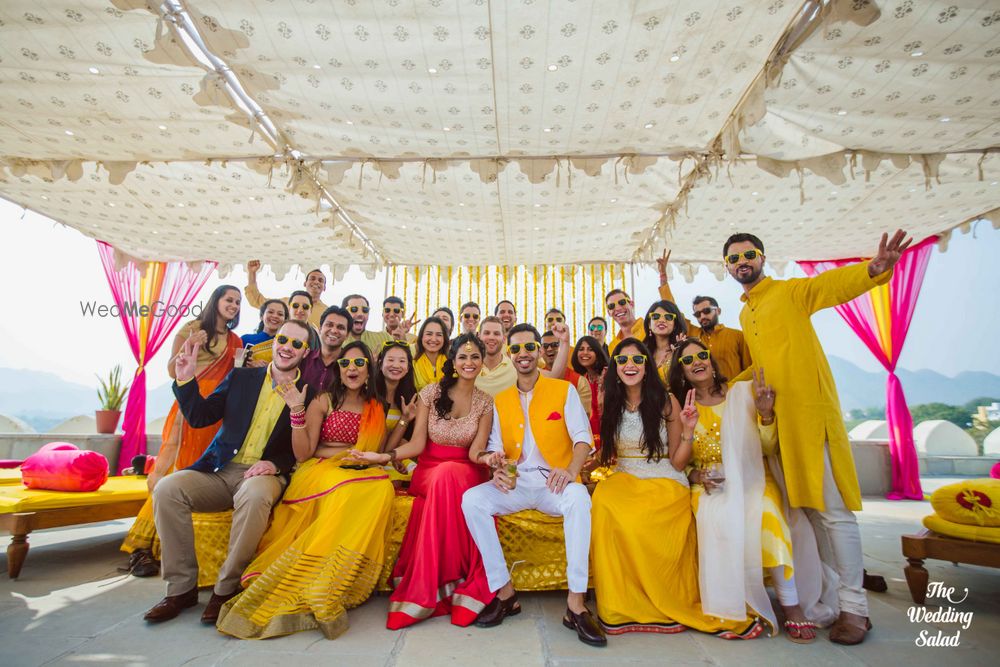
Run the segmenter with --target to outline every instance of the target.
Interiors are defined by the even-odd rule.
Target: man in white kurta
[[[471,534],[481,552],[490,588],[497,596],[480,615],[476,624],[482,627],[498,625],[504,617],[521,612],[492,517],[532,509],[563,518],[567,561],[568,605],[564,625],[577,631],[579,638],[587,644],[601,646],[606,644],[604,632],[583,603],[589,576],[590,515],[591,501],[586,488],[575,480],[592,449],[592,436],[587,415],[576,389],[568,382],[543,376],[537,366],[541,337],[532,325],[520,324],[512,328],[508,336],[510,355],[518,375],[516,384],[495,396],[493,425],[487,450],[492,463],[516,462],[517,476],[512,479],[501,465],[496,469],[493,480],[468,490],[463,497],[462,508]]]

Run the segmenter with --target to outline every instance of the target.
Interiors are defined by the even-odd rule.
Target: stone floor
[[[912,604],[903,578],[899,536],[917,530],[930,504],[867,499],[861,518],[867,570],[887,577],[889,592],[869,595],[874,630],[862,646],[844,648],[827,642],[824,631],[812,646],[795,645],[783,637],[734,643],[691,631],[672,636],[636,635],[611,638],[606,649],[587,648],[559,623],[565,603],[563,593],[523,594],[524,613],[493,629],[456,628],[440,617],[395,633],[384,629],[387,597],[375,597],[350,613],[351,630],[331,643],[314,631],[267,641],[238,641],[198,624],[198,611],[190,610],[172,622],[152,627],[140,620],[143,612],[163,595],[161,581],[126,577],[116,570],[126,559],[116,550],[131,520],[34,533],[30,539],[32,547],[20,579],[13,581],[0,574],[0,664],[10,667],[22,665],[240,665],[246,667],[279,663],[284,667],[324,664],[353,665],[605,665],[613,662],[636,664],[775,666],[789,664],[814,666],[833,665],[921,666],[996,665],[1000,640],[1000,571],[933,561],[927,563],[932,578],[969,595],[955,610],[973,613],[971,626],[963,631],[958,624],[911,622],[906,612]],[[950,637],[961,629],[960,646],[953,648],[916,646],[921,630],[936,636],[939,630]],[[925,480],[928,491],[951,479],[933,478]],[[6,559],[0,556],[0,571],[6,572]]]

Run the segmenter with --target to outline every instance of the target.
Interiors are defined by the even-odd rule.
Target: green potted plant
[[[100,386],[97,391],[101,409],[95,411],[95,417],[97,433],[106,434],[112,434],[116,431],[121,412],[121,408],[129,388],[121,381],[121,365],[116,365],[109,374],[107,380],[98,376]]]

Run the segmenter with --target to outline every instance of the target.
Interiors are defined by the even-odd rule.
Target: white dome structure
[[[22,420],[16,417],[4,415],[0,415],[0,433],[35,433],[36,431],[28,424]]]
[[[914,439],[916,448],[918,452],[927,456],[976,456],[978,451],[975,441],[963,430],[951,422],[944,420],[928,420],[917,425],[914,430]]]
[[[48,433],[59,434],[96,434],[96,421],[93,415],[77,415],[66,420],[55,426],[47,431]]]
[[[871,440],[888,440],[889,436],[887,424],[887,420],[866,420],[853,428],[849,434],[849,439],[854,441]]]
[[[983,454],[986,456],[996,456],[1000,457],[1000,428],[997,428],[987,435],[983,442]]]

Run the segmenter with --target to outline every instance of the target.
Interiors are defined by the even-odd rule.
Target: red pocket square
[[[547,420],[559,420],[563,417],[562,416],[559,412],[553,411],[547,418]]]

